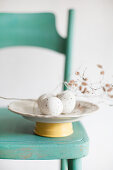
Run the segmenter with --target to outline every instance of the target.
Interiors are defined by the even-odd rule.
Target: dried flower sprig
[[[105,72],[103,66],[99,64],[97,64],[97,68],[99,69],[99,73],[100,77],[99,81],[95,83],[91,83],[89,80],[87,75],[86,74],[86,73],[87,68],[86,67],[82,74],[78,69],[75,73],[74,79],[73,79],[68,82],[64,82],[64,83],[68,89],[75,91],[76,95],[80,95],[89,96],[94,95],[92,96],[97,95],[95,96],[99,95],[99,96],[101,95],[106,96],[110,98],[113,98],[113,84],[111,83],[105,82],[104,78]]]

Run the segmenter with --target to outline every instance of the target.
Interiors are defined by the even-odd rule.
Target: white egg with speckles
[[[42,114],[49,115],[58,115],[62,113],[63,109],[63,105],[60,99],[56,97],[55,97],[51,96],[53,97],[48,97],[42,100],[41,101],[39,108]]]
[[[40,111],[42,106],[42,101],[46,98],[54,96],[51,94],[44,94],[40,96],[37,101]]]
[[[64,91],[56,96],[61,100],[61,101],[63,105],[63,112],[64,114],[68,114],[72,112],[76,104],[76,100],[75,96],[72,91],[68,90]]]

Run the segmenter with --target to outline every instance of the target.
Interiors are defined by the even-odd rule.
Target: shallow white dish
[[[13,102],[9,104],[8,109],[13,112],[20,115],[29,120],[37,122],[52,123],[59,123],[72,122],[80,120],[83,116],[89,115],[93,112],[99,109],[100,108],[96,105],[88,102],[82,101],[77,101],[76,105],[73,111],[69,114],[66,114],[68,115],[62,113],[62,114],[57,116],[49,115],[45,115],[41,114],[38,108],[38,106],[35,102],[31,100],[32,101],[25,100],[27,101],[19,101]]]

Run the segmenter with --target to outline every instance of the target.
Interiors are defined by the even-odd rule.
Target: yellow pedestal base
[[[48,137],[63,137],[71,135],[73,132],[73,130],[72,123],[41,123],[37,122],[36,125],[34,132],[36,135]]]

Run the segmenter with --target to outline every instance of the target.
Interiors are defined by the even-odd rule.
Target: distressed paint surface
[[[26,120],[20,116],[10,112],[7,108],[1,108],[0,111],[0,158],[3,159],[18,159],[35,160],[39,160],[60,159],[67,159],[80,158],[88,154],[88,145],[89,141],[86,133],[83,127],[80,122],[73,123],[74,129],[74,133],[71,135],[67,137],[59,138],[50,138],[38,136],[33,134],[34,125],[35,125],[33,122]]]

